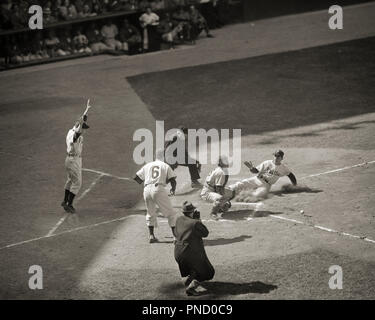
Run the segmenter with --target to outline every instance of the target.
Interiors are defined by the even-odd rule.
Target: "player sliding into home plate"
[[[234,183],[227,188],[234,191],[237,197],[242,192],[251,191],[250,195],[253,201],[257,201],[266,199],[273,184],[274,184],[282,177],[287,175],[293,185],[283,188],[290,190],[297,187],[297,180],[295,176],[286,165],[281,162],[284,158],[284,153],[281,149],[274,153],[274,160],[266,160],[256,167],[253,166],[251,162],[245,160],[244,164],[250,169],[250,172],[257,175]]]

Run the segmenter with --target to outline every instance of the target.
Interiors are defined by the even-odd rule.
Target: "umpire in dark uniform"
[[[199,183],[200,176],[201,164],[196,160],[191,158],[188,152],[187,136],[188,132],[188,128],[181,126],[178,129],[177,133],[173,136],[171,140],[167,141],[166,142],[164,147],[166,156],[167,163],[171,166],[173,170],[177,168],[179,164],[181,166],[186,166],[188,167],[191,179],[191,188],[201,188],[202,186],[200,182]],[[181,164],[180,162],[174,163],[168,163],[168,149],[172,144],[177,143],[175,142],[184,144],[185,153],[184,156],[184,160]],[[175,157],[177,157],[177,150],[174,150],[172,154]]]
[[[200,219],[200,213],[192,203],[185,201],[183,204],[183,209],[182,211],[184,215],[177,218],[175,230],[176,241],[175,242],[175,259],[178,264],[183,282],[186,288],[186,295],[200,295],[208,291],[200,285],[200,282],[210,280],[214,277],[215,271],[206,254],[202,238],[207,237],[209,232],[205,225],[204,226]]]

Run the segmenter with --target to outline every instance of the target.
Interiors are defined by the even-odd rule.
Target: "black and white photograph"
[[[0,300],[104,300],[137,301],[134,319],[175,318],[186,316],[230,316],[236,312],[235,302],[250,303],[254,300],[375,300],[375,2],[362,0],[57,0],[1,0],[0,9]]]

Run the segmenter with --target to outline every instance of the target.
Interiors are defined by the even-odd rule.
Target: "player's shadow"
[[[175,197],[189,195],[195,193],[201,192],[201,188],[192,188],[192,189],[182,192],[178,192],[178,191],[176,192]]]
[[[284,213],[282,212],[276,212],[264,210],[254,211],[256,210],[250,210],[246,209],[248,210],[239,210],[229,211],[225,213],[222,215],[222,219],[239,221],[240,220],[246,220],[250,218],[255,218],[266,217],[270,215],[276,215]]]
[[[254,281],[246,283],[240,283],[217,281],[208,281],[202,283],[202,286],[208,290],[205,293],[197,297],[197,299],[203,298],[204,299],[215,299],[231,295],[233,296],[237,295],[250,294],[252,293],[257,294],[267,294],[274,290],[275,290],[279,287],[273,284],[269,284],[259,281]],[[159,288],[159,292],[167,295],[168,296],[173,296],[174,299],[179,298],[184,298],[183,296],[179,297],[179,293],[183,295],[184,289],[183,284],[179,282],[170,283],[162,284]]]
[[[239,242],[244,241],[247,239],[253,238],[251,237],[253,236],[246,235],[242,235],[237,237],[226,239],[227,238],[209,239],[205,239],[204,241],[204,245],[207,246],[212,246],[225,245]]]
[[[319,189],[310,188],[306,186],[301,186],[297,188],[282,188],[279,190],[277,190],[270,193],[273,195],[275,195],[281,197],[287,194],[291,194],[308,193],[314,193],[314,194],[323,192],[323,190]]]
[[[210,282],[205,282],[201,284],[207,289],[207,295],[220,296],[235,295],[239,295],[253,293],[262,294],[266,294],[278,288],[278,286],[272,284],[268,284],[260,281],[256,281],[245,283],[222,282],[220,281],[214,281]]]

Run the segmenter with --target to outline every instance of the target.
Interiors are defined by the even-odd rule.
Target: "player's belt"
[[[270,182],[268,181],[269,180],[262,176],[257,177],[262,180],[268,184],[270,184]]]
[[[148,183],[150,184],[145,184],[145,187],[149,185],[155,185],[155,187],[160,186],[165,186],[165,184],[157,183],[153,184],[155,183]]]
[[[72,153],[67,153],[67,156],[70,157],[81,157],[81,155],[71,154]]]

